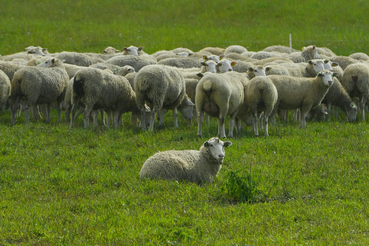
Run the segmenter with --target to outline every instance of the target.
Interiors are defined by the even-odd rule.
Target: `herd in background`
[[[264,134],[268,135],[268,122],[275,122],[276,116],[283,120],[288,120],[288,112],[292,110],[295,120],[299,120],[300,127],[306,127],[306,119],[328,120],[332,114],[337,118],[339,112],[343,112],[348,122],[356,121],[357,112],[361,115],[361,120],[365,120],[366,101],[369,95],[369,56],[364,53],[355,53],[348,56],[339,56],[326,47],[307,46],[300,51],[281,45],[270,46],[261,51],[248,51],[244,46],[232,45],[225,48],[207,47],[195,52],[187,48],[177,48],[173,50],[163,50],[150,54],[145,53],[142,47],[129,46],[120,51],[112,47],[107,47],[103,53],[85,53],[71,52],[49,53],[46,48],[31,46],[24,52],[0,56],[0,105],[2,110],[10,110],[12,126],[22,111],[25,115],[25,122],[29,123],[30,113],[38,121],[41,117],[50,122],[50,112],[52,105],[57,109],[59,122],[63,121],[61,114],[65,110],[65,122],[72,127],[80,114],[84,113],[84,126],[89,127],[90,123],[117,127],[122,125],[122,113],[131,112],[131,121],[144,129],[153,131],[156,118],[163,125],[164,114],[169,110],[173,111],[174,127],[178,127],[177,112],[181,113],[190,125],[193,117],[197,118],[198,128],[197,135],[202,136],[202,123],[210,117],[218,118],[218,136],[225,139],[225,120],[229,115],[229,128],[228,137],[232,137],[234,130],[241,131],[244,123],[252,126],[255,135],[259,136],[259,124],[264,130]]]

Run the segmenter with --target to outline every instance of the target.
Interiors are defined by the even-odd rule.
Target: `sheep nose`
[[[228,71],[233,71],[233,69],[229,69]]]
[[[328,85],[332,85],[332,81],[328,81]]]
[[[223,159],[224,158],[224,154],[219,154],[219,156],[218,154],[219,158]]]

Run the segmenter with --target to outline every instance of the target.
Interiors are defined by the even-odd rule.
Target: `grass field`
[[[124,126],[115,130],[100,126],[85,130],[81,117],[73,130],[64,124],[58,124],[54,111],[51,123],[35,122],[25,125],[23,114],[17,121],[15,126],[10,127],[10,112],[0,112],[0,245],[349,245],[369,245],[368,177],[369,173],[369,133],[368,122],[345,123],[342,114],[339,119],[320,123],[308,121],[306,129],[300,129],[295,122],[279,122],[269,128],[269,137],[254,138],[249,126],[230,140],[234,144],[227,149],[223,167],[214,183],[201,186],[183,182],[140,180],[138,175],[144,161],[155,152],[171,149],[199,149],[202,143],[216,134],[217,125],[215,120],[203,128],[203,138],[198,138],[196,121],[189,127],[182,118],[179,122],[179,129],[174,129],[171,114],[166,114],[164,130],[156,128],[154,132],[144,132],[132,125],[127,114],[123,118]],[[148,53],[163,49],[186,47],[195,51],[207,46],[225,47],[232,44],[239,44],[256,51],[275,44],[288,45],[288,36],[292,32],[294,49],[311,44],[329,47],[340,56],[359,51],[369,53],[367,45],[369,35],[367,31],[369,1],[337,1],[333,3],[313,1],[296,4],[296,1],[234,1],[227,3],[223,1],[200,2],[190,1],[94,1],[32,1],[7,1],[0,9],[2,20],[0,50],[2,55],[23,51],[28,45],[40,45],[55,53],[64,50],[84,52],[101,52],[107,45],[119,48],[130,45],[143,46]],[[246,185],[253,188],[254,193],[248,201],[242,200]]]

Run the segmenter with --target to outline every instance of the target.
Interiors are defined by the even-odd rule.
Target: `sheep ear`
[[[219,58],[219,60],[222,60],[224,57],[224,55],[220,55]]]
[[[145,47],[142,46],[138,47],[138,51],[142,51],[144,48]]]
[[[204,60],[208,60],[208,58],[205,54],[203,57]]]
[[[311,60],[310,60],[307,62],[311,65],[313,65],[313,61]]]
[[[332,62],[331,66],[334,67],[338,66],[340,65],[336,62]]]
[[[206,66],[206,62],[201,62],[202,67],[203,66]],[[205,58],[204,57],[204,59],[205,59]]]
[[[353,108],[357,108],[355,104],[356,103],[351,102],[353,103],[350,103],[350,107]]]
[[[218,68],[219,67],[222,66],[222,63],[217,63]]]
[[[249,67],[248,70],[249,72],[253,72],[255,70],[251,67]]]
[[[232,142],[228,141],[225,141],[224,143],[224,147],[228,147],[232,145]]]
[[[338,77],[338,73],[335,73],[335,72],[331,75],[334,77]]]
[[[318,76],[322,76],[324,75],[320,72],[316,75]]]
[[[205,142],[204,142],[203,146],[205,147],[209,147],[210,145],[208,141],[207,141]]]
[[[202,73],[197,73],[196,75],[201,78],[205,75]]]
[[[267,67],[266,66],[265,71],[269,71],[273,68],[271,67]]]
[[[236,62],[231,62],[231,65],[232,67],[236,65]]]

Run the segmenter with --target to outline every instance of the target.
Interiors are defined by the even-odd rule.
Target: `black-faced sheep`
[[[229,147],[232,143],[229,141],[222,142],[219,138],[211,138],[202,145],[199,151],[195,150],[172,150],[159,152],[148,158],[144,163],[140,172],[140,178],[172,180],[193,182],[200,185],[204,183],[212,183],[215,179],[222,165],[225,155],[224,147]]]

